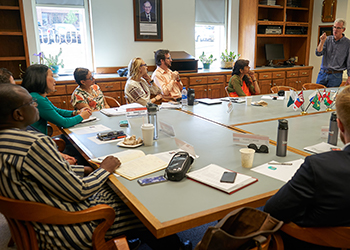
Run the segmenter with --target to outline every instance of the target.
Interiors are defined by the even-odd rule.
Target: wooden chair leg
[[[12,237],[11,237],[9,241],[7,246],[10,247],[14,246],[14,241]]]
[[[114,239],[114,243],[116,247],[117,250],[127,250],[131,249],[129,248],[127,240],[125,236],[121,236],[119,237],[118,237]]]

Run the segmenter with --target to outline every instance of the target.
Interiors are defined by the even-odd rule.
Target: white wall
[[[318,40],[318,30],[320,25],[331,25],[334,23],[324,23],[321,21],[322,9],[322,0],[315,0],[314,5],[312,25],[311,41],[310,48],[310,56],[309,65],[314,67],[313,69],[312,82],[316,82],[317,77],[322,61],[322,57],[316,57],[315,52],[317,46]],[[350,15],[346,14],[349,13],[350,5],[347,0],[337,0],[336,18],[344,18],[347,23],[347,28],[345,32],[344,32],[347,37],[350,38]],[[347,78],[346,70],[343,77]]]
[[[194,40],[195,6],[195,0],[178,0],[174,1],[162,0],[163,10],[163,42],[152,42],[134,41],[133,5],[133,1],[117,0],[92,0],[92,14],[95,49],[95,67],[126,66],[133,57],[142,57],[147,64],[154,65],[154,51],[163,48],[172,51],[185,51],[194,56],[195,49]]]

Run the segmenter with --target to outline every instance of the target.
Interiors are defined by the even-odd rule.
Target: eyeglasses
[[[333,29],[338,29],[339,30],[344,29],[344,27],[340,27],[332,26]]]
[[[91,77],[86,79],[87,80],[91,80],[91,82],[94,78],[92,75]]]
[[[268,146],[264,145],[262,145],[258,148],[256,144],[251,143],[251,144],[248,145],[248,148],[254,149],[256,153],[269,153],[269,149]]]
[[[165,59],[167,59],[171,60],[171,57],[165,57]]]
[[[14,109],[18,109],[24,106],[31,105],[35,107],[39,106],[38,105],[37,100],[36,98],[33,98],[32,101],[31,101],[20,106]]]
[[[143,66],[147,67],[147,64],[141,64],[140,66],[142,67]]]

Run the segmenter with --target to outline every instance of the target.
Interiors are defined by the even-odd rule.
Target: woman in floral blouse
[[[74,72],[74,77],[76,82],[79,86],[73,91],[71,98],[71,103],[74,108],[79,110],[85,107],[90,107],[92,111],[96,111],[100,110],[104,108],[109,108],[109,107],[105,99],[103,94],[98,85],[95,84],[95,80],[91,73],[88,69],[84,68],[76,68]]]

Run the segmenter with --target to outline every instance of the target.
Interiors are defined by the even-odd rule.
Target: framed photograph
[[[322,26],[319,26],[318,38],[318,42],[317,45],[319,44],[320,40],[320,36],[324,33],[326,33],[327,36],[332,35],[333,29],[333,25],[326,25]]]
[[[134,41],[163,41],[162,26],[162,0],[133,0],[134,10]]]

